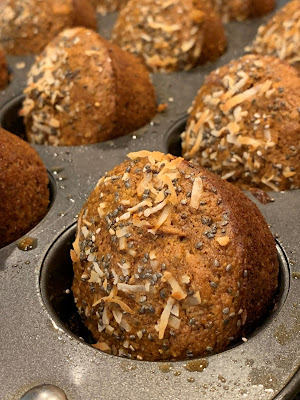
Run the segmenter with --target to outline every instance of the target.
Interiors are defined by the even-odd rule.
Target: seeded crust
[[[126,4],[128,0],[91,0],[92,5],[96,8],[97,8],[97,12],[98,12],[103,15],[106,15],[107,13],[114,12],[119,10]]]
[[[2,47],[0,45],[0,90],[4,89],[6,86],[8,82],[8,72],[6,60],[4,51]]]
[[[127,4],[120,12],[112,33],[112,40],[125,50],[142,58],[149,69],[155,72],[170,72],[178,70],[188,70],[209,60],[216,60],[226,49],[226,40],[224,30],[221,20],[208,7],[198,0],[142,0],[129,0]]]
[[[266,55],[271,55],[287,61],[292,65],[300,70],[300,0],[294,0],[289,2],[283,7],[269,20],[267,24],[260,27],[250,50],[254,53]]]
[[[97,26],[96,16],[92,6],[88,0],[2,0],[0,3],[0,43],[8,54],[16,55],[35,54],[40,53],[51,40],[60,32],[64,29],[75,26],[84,26],[95,30]]]
[[[211,6],[215,13],[216,13],[222,17],[223,22],[227,22],[231,20],[236,20],[240,21],[244,20],[248,18],[261,16],[266,14],[270,12],[274,9],[275,5],[275,0],[207,0],[199,0]]]
[[[299,106],[300,78],[296,70],[285,62],[269,56],[247,55],[209,74],[199,91],[189,112],[190,113],[186,128],[182,135],[182,151],[185,158],[213,171],[223,178],[244,188],[255,187],[266,190],[278,191],[299,188],[300,182],[300,110]]]
[[[0,248],[18,239],[35,226],[46,214],[49,202],[48,177],[46,168],[35,150],[29,144],[18,137],[0,128],[0,227]]]
[[[145,360],[183,359],[221,351],[240,337],[245,329],[254,328],[270,306],[277,286],[278,274],[278,263],[274,241],[266,223],[257,207],[236,188],[213,174],[182,159],[156,152],[141,151],[129,154],[129,160],[116,167],[100,180],[81,211],[78,222],[76,239],[71,254],[74,270],[73,292],[75,301],[85,323],[97,341],[95,347],[116,355]]]
[[[147,70],[138,59],[103,39],[95,32],[82,28],[75,28],[64,31],[48,45],[42,54],[38,57],[29,74],[22,112],[25,118],[26,133],[29,141],[35,143],[53,145],[77,145],[95,143],[121,136],[131,132],[146,124],[155,115],[156,109],[154,89]]]

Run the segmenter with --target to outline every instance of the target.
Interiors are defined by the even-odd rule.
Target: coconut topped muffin
[[[64,31],[53,40],[36,60],[29,73],[28,80],[22,112],[24,118],[28,140],[34,143],[52,145],[79,145],[99,142],[117,137],[131,132],[146,124],[156,114],[156,105],[154,89],[147,70],[137,58],[105,40],[95,32],[84,28],[73,28]]]
[[[112,40],[122,48],[142,58],[149,69],[155,72],[169,72],[179,70],[188,70],[203,62],[216,59],[223,53],[226,47],[226,38],[221,20],[207,6],[192,0],[129,0],[127,4],[121,11],[112,32]]]
[[[260,27],[257,35],[250,49],[253,53],[275,56],[290,63],[291,64],[299,68],[300,66],[300,0],[294,0],[289,2],[282,8],[269,20],[267,24]]]
[[[184,160],[157,152],[141,151],[128,154],[129,159],[102,177],[82,209],[78,220],[76,237],[71,254],[75,274],[72,289],[77,306],[85,323],[97,341],[96,347],[116,355],[145,360],[183,359],[224,350],[228,344],[239,338],[245,329],[254,328],[271,304],[277,286],[278,266],[274,240],[258,208],[236,188],[213,174]]]
[[[231,20],[236,20],[240,21],[244,20],[248,18],[261,16],[266,14],[273,10],[275,6],[275,0],[207,0],[195,0],[202,2],[211,6],[215,13],[221,16],[223,22],[227,22]]]
[[[91,0],[92,5],[95,7],[100,14],[105,15],[110,12],[113,12],[118,10],[127,3],[128,0]]]
[[[295,69],[279,59],[268,56],[247,55],[224,66],[208,75],[204,84],[200,89],[194,101],[185,131],[182,135],[182,148],[184,157],[209,169],[243,188],[256,187],[261,189],[278,191],[298,188],[300,184],[300,153],[299,149],[300,135],[300,104],[299,100],[300,86],[300,78]]]
[[[18,55],[33,54],[41,52],[48,43],[60,32],[66,28],[76,26],[84,26],[92,29],[96,29],[97,24],[94,10],[88,0],[2,0],[0,3],[0,43],[8,54]]]
[[[0,45],[0,90],[4,89],[6,86],[8,82],[8,78],[9,79],[7,66],[5,54],[3,49]]]
[[[26,142],[15,135],[0,128],[0,227],[0,248],[18,239],[35,226],[47,213],[49,202],[48,176],[47,171],[42,161],[36,151]]]

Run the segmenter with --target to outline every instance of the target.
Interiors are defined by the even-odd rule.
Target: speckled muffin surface
[[[261,16],[266,14],[270,12],[274,9],[275,5],[275,0],[207,0],[200,0],[200,1],[210,5],[217,14],[219,14],[224,22],[227,22],[231,20],[236,20],[240,21],[244,20],[248,18]]]
[[[76,238],[71,253],[74,270],[73,292],[75,301],[85,323],[97,341],[96,347],[116,355],[145,360],[182,359],[222,351],[248,328],[253,329],[269,307],[277,287],[278,267],[275,243],[266,223],[257,207],[236,188],[213,174],[182,159],[156,152],[141,151],[129,154],[129,159],[102,177],[81,211],[78,221]]]
[[[18,239],[34,227],[47,213],[49,202],[48,176],[46,168],[37,153],[29,144],[18,137],[0,128],[0,223],[1,227],[0,232],[0,248]]]
[[[0,3],[0,43],[8,54],[16,55],[35,54],[41,52],[50,41],[60,32],[66,28],[76,26],[84,26],[95,30],[97,25],[95,12],[88,0],[2,0]]]
[[[95,7],[100,14],[105,15],[110,12],[114,12],[121,9],[127,2],[129,0],[91,0],[92,5]]]
[[[262,189],[275,191],[300,188],[300,153],[299,149],[300,135],[300,78],[296,70],[285,62],[269,56],[249,55],[233,61],[208,75],[203,85],[200,89],[191,108],[188,122],[185,131],[182,135],[182,151],[184,157],[218,174],[223,178],[244,188],[255,187]]]
[[[129,0],[126,6],[121,10],[112,33],[112,40],[124,49],[142,58],[149,69],[155,72],[169,72],[179,70],[188,70],[205,61],[217,59],[224,51],[226,47],[226,40],[223,26],[221,20],[209,8],[198,1],[168,0],[167,2],[163,0]]]
[[[294,0],[289,2],[270,19],[267,24],[260,27],[256,37],[251,47],[251,51],[254,53],[266,55],[271,55],[287,61],[294,66],[300,69],[300,0]]]
[[[53,145],[77,145],[95,143],[114,138],[129,133],[146,124],[154,115],[156,111],[156,105],[154,89],[147,70],[137,58],[105,40],[93,31],[82,28],[74,28],[64,31],[48,45],[43,53],[38,57],[29,74],[22,112],[25,118],[26,133],[29,141],[35,143]]]
[[[3,49],[0,45],[0,90],[4,89],[7,86],[8,80],[9,79],[7,66],[5,54]]]

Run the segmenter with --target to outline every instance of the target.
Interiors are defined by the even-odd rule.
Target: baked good
[[[8,77],[9,79],[7,65],[4,51],[0,45],[0,90],[4,89],[6,86],[8,82]]]
[[[188,70],[205,61],[217,59],[224,51],[226,47],[226,40],[223,26],[221,20],[206,6],[197,0],[172,0],[168,1],[162,0],[129,0],[127,4],[120,12],[112,33],[112,40],[122,48],[142,58],[150,70],[156,72],[169,72],[179,70]]]
[[[271,56],[247,55],[224,66],[209,74],[199,91],[192,106],[185,131],[182,135],[182,149],[184,157],[204,167],[209,169],[243,188],[256,187],[261,189],[278,191],[298,188],[300,184],[300,153],[299,149],[300,135],[300,110],[299,106],[300,78],[296,70],[285,62]]]
[[[236,20],[240,21],[244,20],[248,18],[261,16],[266,14],[273,10],[275,6],[275,0],[207,0],[199,0],[206,4],[210,5],[216,13],[222,17],[223,22],[227,22],[231,20]]]
[[[275,56],[283,60],[285,60],[294,66],[300,68],[300,0],[294,0],[289,2],[276,13],[266,24],[259,27],[257,35],[251,46],[250,51],[257,54],[270,55]]]
[[[29,144],[18,137],[0,128],[0,223],[1,227],[0,232],[0,248],[18,239],[34,227],[47,213],[49,201],[48,176],[47,171],[42,161],[37,153]]]
[[[108,13],[113,12],[114,12],[121,9],[127,2],[129,0],[91,0],[91,2],[100,14],[105,15]]]
[[[76,26],[84,26],[92,29],[96,29],[97,23],[95,13],[92,6],[88,0],[0,0],[0,43],[4,48],[7,54],[18,55],[33,54],[40,53],[49,42],[60,32],[66,28]]]
[[[238,338],[245,329],[254,328],[270,306],[277,286],[278,274],[278,263],[274,241],[266,223],[257,207],[236,188],[213,174],[182,159],[156,152],[142,151],[128,155],[130,159],[118,166],[101,178],[79,215],[76,238],[71,251],[74,273],[72,289],[77,307],[85,323],[97,341],[96,347],[116,355],[145,360],[183,359],[221,351]]]
[[[73,28],[64,31],[49,44],[38,58],[29,73],[28,80],[22,112],[24,118],[28,140],[33,143],[55,145],[79,145],[99,142],[124,135],[137,129],[146,124],[154,115],[156,111],[155,94],[148,72],[138,59],[105,40],[93,31],[83,28]]]

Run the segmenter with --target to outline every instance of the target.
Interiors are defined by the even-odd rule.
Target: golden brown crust
[[[4,89],[6,86],[8,82],[9,77],[8,72],[6,60],[4,51],[0,45],[0,90]]]
[[[220,15],[223,21],[227,22],[231,20],[236,20],[241,21],[253,17],[261,16],[266,14],[273,10],[275,6],[275,0],[207,0],[196,0],[199,1],[204,2],[204,4],[208,5],[213,9],[216,14]]]
[[[121,136],[139,128],[148,122],[154,115],[156,111],[155,93],[148,72],[138,59],[102,38],[95,32],[82,28],[74,28],[63,32],[49,44],[33,66],[29,74],[28,86],[25,90],[26,97],[24,102],[22,111],[25,118],[26,131],[29,141],[40,144],[61,145],[79,145],[99,142]],[[62,93],[69,93],[65,97]]]
[[[0,227],[0,248],[18,239],[31,229],[44,217],[47,212],[49,201],[48,176],[47,171],[42,161],[35,150],[27,143],[22,140],[18,137],[0,128]]]
[[[300,33],[300,0],[294,0],[289,2],[283,7],[270,19],[266,25],[262,25],[258,30],[257,36],[253,42],[250,50],[254,53],[258,54],[274,56],[286,61],[300,70],[300,39],[299,41]]]
[[[49,42],[60,32],[66,28],[76,26],[77,24],[96,29],[96,18],[93,9],[88,0],[4,0],[0,2],[0,43],[8,54],[18,55],[33,54],[40,53]]]
[[[163,0],[130,0],[120,13],[113,30],[112,35],[112,40],[125,50],[137,55],[143,60],[150,70],[157,72],[169,72],[179,70],[188,70],[205,61],[215,59],[223,53],[226,47],[225,33],[220,19],[198,1],[194,0],[171,0],[167,2]]]
[[[257,207],[236,188],[209,172],[178,158],[156,152],[145,152],[128,154],[132,161],[126,161],[109,172],[100,180],[80,213],[74,249],[71,253],[74,269],[74,279],[72,289],[77,306],[86,324],[98,342],[98,348],[109,351],[113,354],[148,360],[182,359],[224,350],[229,343],[240,337],[244,329],[253,329],[271,304],[277,286],[278,274],[278,263],[274,239]]]
[[[299,104],[300,79],[295,69],[284,62],[272,57],[248,55],[233,61],[227,65],[209,74],[195,99],[185,131],[182,135],[182,145],[184,157],[209,169],[243,188],[256,187],[266,190],[273,190],[277,191],[298,188],[300,184],[300,155],[299,146],[300,126],[299,117],[300,113]]]

